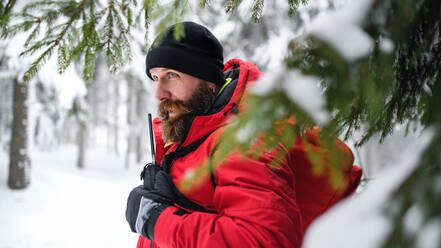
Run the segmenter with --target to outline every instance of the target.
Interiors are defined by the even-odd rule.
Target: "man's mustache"
[[[167,99],[160,102],[158,108],[158,112],[159,116],[165,120],[169,119],[169,114],[171,111],[179,114],[180,115],[184,114],[188,114],[192,112],[192,108],[189,105],[189,104],[183,101],[179,100],[173,100]]]

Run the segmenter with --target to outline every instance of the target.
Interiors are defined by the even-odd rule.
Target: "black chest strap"
[[[161,166],[168,174],[170,170],[172,165],[172,164],[175,159],[183,157],[196,150],[216,129],[215,129],[200,139],[193,143],[187,146],[183,147],[179,147],[174,151],[164,156],[161,162]],[[174,191],[177,195],[177,199],[176,203],[183,208],[202,212],[217,213],[214,211],[208,210],[201,206],[195,203],[190,200],[177,189],[174,184]],[[210,164],[210,174],[211,180],[213,184],[213,187],[215,187],[214,175],[213,174],[212,166]]]

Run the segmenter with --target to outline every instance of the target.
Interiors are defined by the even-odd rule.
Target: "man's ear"
[[[208,86],[214,93],[218,91],[219,89],[219,87],[215,84],[211,82],[207,81],[206,82]]]

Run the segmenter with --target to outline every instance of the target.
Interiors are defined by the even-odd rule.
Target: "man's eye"
[[[170,71],[169,76],[170,78],[177,77],[178,77],[178,74],[171,72]]]
[[[152,79],[155,81],[157,81],[159,79],[158,76],[154,75],[152,75]]]

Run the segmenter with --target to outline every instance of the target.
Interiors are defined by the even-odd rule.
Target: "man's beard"
[[[200,82],[194,93],[192,95],[190,99],[186,101],[174,100],[165,100],[161,101],[158,107],[158,113],[162,120],[162,138],[166,143],[173,142],[182,142],[185,137],[195,115],[203,115],[207,113],[211,107],[216,97],[215,93],[208,86],[206,82]],[[173,117],[169,116],[169,111],[172,111],[176,114]]]

